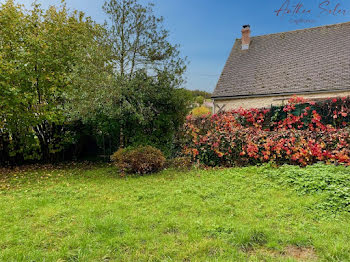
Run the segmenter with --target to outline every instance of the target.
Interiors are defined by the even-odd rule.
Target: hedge
[[[286,105],[267,109],[239,109],[212,115],[208,114],[198,117],[188,116],[184,128],[184,134],[183,155],[191,157],[193,161],[200,162],[209,166],[227,166],[256,164],[273,161],[278,164],[297,164],[303,166],[321,161],[327,163],[346,164],[350,163],[349,137],[350,129],[348,129],[350,101],[349,97],[329,99],[317,102],[310,101],[294,96]]]

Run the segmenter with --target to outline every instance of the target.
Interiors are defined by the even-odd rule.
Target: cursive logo
[[[318,17],[326,15],[337,16],[346,16],[350,15],[350,8],[348,9],[342,6],[343,5],[339,2],[328,0],[321,0],[317,5],[313,6],[307,5],[302,1],[300,1],[293,3],[289,0],[285,0],[282,4],[280,8],[275,10],[274,11],[275,16],[279,17],[283,17],[287,16],[291,17],[289,21],[297,24],[302,23],[315,23],[316,21],[313,17]]]
[[[350,10],[342,8],[340,3],[336,3],[332,8],[331,1],[327,0],[319,4],[319,6],[318,6],[321,11],[320,14],[327,14],[337,16],[337,15],[341,15],[345,16],[350,14]]]
[[[290,6],[290,0],[286,0],[279,9],[274,11],[276,14],[276,16],[291,15],[305,14],[309,14],[313,11],[311,9],[307,9],[305,8],[303,3],[301,2],[297,3],[296,5]]]

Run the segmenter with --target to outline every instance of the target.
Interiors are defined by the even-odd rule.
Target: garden
[[[0,220],[2,225],[0,235],[1,261],[179,261],[350,261],[348,240],[350,236],[350,180],[348,146],[348,98],[330,99],[316,103],[295,97],[284,106],[268,109],[236,110],[213,115],[188,116],[178,141],[182,148],[178,157],[165,157],[162,151],[152,146],[131,146],[119,149],[111,157],[111,162],[77,162],[15,166],[0,168]]]
[[[0,184],[0,233],[0,261],[199,261],[350,261],[349,195],[350,174],[346,167],[320,164],[301,168],[297,166],[285,166],[278,168],[269,165],[238,168],[183,171],[168,169],[156,174],[141,176],[120,176],[114,166],[82,163],[58,166],[24,167],[1,173]]]
[[[11,0],[0,5],[0,261],[350,261],[350,170],[350,97],[342,97],[313,101],[293,96],[286,104],[269,108],[238,109],[212,115],[205,105],[211,94],[200,90],[191,91],[184,88],[187,59],[181,56],[179,46],[170,42],[169,33],[164,27],[163,18],[155,16],[152,4],[144,5],[135,0],[110,0],[102,7],[108,19],[105,24],[99,24],[81,12],[69,9],[65,3],[45,9],[35,2],[29,10]]]

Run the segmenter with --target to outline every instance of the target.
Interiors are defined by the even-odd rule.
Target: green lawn
[[[77,165],[59,169],[42,168],[37,170],[15,171],[9,174],[0,173],[0,261],[350,261],[350,217],[347,212],[324,205],[328,200],[329,193],[321,190],[299,190],[305,188],[299,183],[294,184],[289,182],[284,184],[283,179],[284,170],[293,169],[293,174],[299,172],[299,168],[289,167],[279,170],[252,167],[221,170],[195,170],[188,172],[169,170],[153,175],[141,177],[120,177],[113,167]],[[335,176],[346,176],[350,172],[344,167],[319,166],[307,169],[307,174],[315,176],[334,172]]]

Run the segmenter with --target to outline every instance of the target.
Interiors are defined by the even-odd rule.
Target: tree
[[[93,53],[97,49],[98,43],[97,38],[103,33],[103,29],[89,18],[85,18],[83,13],[75,11],[70,13],[64,3],[59,7],[51,7],[45,11],[37,4],[33,4],[31,11],[25,10],[23,6],[14,4],[13,0],[9,0],[0,7],[0,43],[1,47],[0,54],[2,61],[0,68],[0,93],[3,98],[0,104],[1,142],[3,150],[6,147],[10,157],[18,157],[24,159],[33,158],[51,160],[54,155],[62,150],[65,144],[71,142],[71,131],[67,128],[65,111],[69,94],[78,86],[82,84],[81,76],[84,69],[92,63],[91,59],[97,56]],[[90,84],[89,80],[85,80],[85,84]]]
[[[177,134],[184,122],[185,117],[189,112],[189,108],[191,101],[191,97],[187,91],[181,88],[177,88],[171,85],[172,76],[165,72],[156,78],[148,76],[145,72],[139,71],[130,83],[129,92],[123,94],[126,100],[138,102],[135,104],[141,104],[145,106],[141,108],[143,117],[142,121],[136,117],[133,111],[125,112],[124,116],[125,126],[125,139],[126,145],[151,145],[160,148],[167,156],[174,155],[177,148],[175,143]]]
[[[191,90],[190,92],[192,93],[193,97],[196,97],[201,96],[205,98],[206,99],[211,99],[211,96],[212,94],[205,91],[199,90]]]
[[[71,146],[84,131],[88,129],[105,148],[106,140],[110,150],[119,146],[143,143],[154,144],[166,150],[170,148],[176,132],[180,127],[188,110],[189,97],[187,92],[179,88],[183,82],[183,74],[186,67],[185,59],[180,58],[178,46],[171,44],[168,39],[169,33],[162,26],[163,19],[155,17],[151,5],[143,6],[135,0],[112,0],[103,6],[109,17],[109,24],[102,26],[97,24],[80,12],[68,10],[64,3],[58,7],[52,6],[45,11],[35,2],[30,10],[26,10],[22,5],[15,4],[13,0],[7,0],[0,8],[0,163],[9,162],[19,163],[29,159],[41,159],[45,161],[52,161],[59,158],[67,146]]]
[[[179,47],[168,42],[169,32],[163,28],[163,17],[157,18],[153,13],[153,4],[142,5],[136,0],[110,0],[105,3],[103,8],[108,17],[106,27],[108,31],[108,46],[111,51],[107,64],[113,66],[113,80],[102,88],[95,86],[87,89],[83,88],[79,90],[79,95],[86,98],[85,102],[89,107],[88,112],[82,109],[81,103],[76,103],[73,111],[79,111],[81,119],[86,122],[95,122],[96,133],[111,136],[116,136],[120,138],[117,146],[124,146],[140,142],[142,136],[144,144],[150,142],[150,135],[164,129],[169,133],[171,128],[165,128],[170,125],[176,131],[181,125],[188,107],[187,102],[188,97],[180,94],[179,88],[183,82],[183,74],[186,68],[186,60],[180,57]],[[165,116],[162,121],[150,128],[151,122],[161,115]],[[167,117],[166,116],[167,105],[172,107]],[[167,137],[168,133],[164,135],[159,134],[160,137]],[[86,93],[94,93],[90,98]],[[174,119],[169,119],[171,114]],[[161,144],[158,139],[156,143]],[[175,115],[177,109],[178,115]]]
[[[198,96],[196,97],[195,98],[195,102],[199,104],[200,107],[203,103],[204,103],[205,99],[203,96]]]
[[[144,70],[151,74],[158,74],[165,71],[171,73],[175,84],[180,84],[182,80],[182,74],[185,69],[184,61],[179,56],[178,47],[171,44],[168,41],[169,32],[162,27],[163,17],[158,18],[153,15],[153,4],[145,6],[139,4],[137,0],[111,0],[103,5],[104,10],[108,16],[111,23],[109,28],[110,38],[110,42],[113,49],[113,62],[117,74],[119,86],[122,90],[126,88],[126,81],[131,80],[134,76],[135,72],[139,70]],[[120,144],[122,147],[125,143],[123,130],[127,124],[124,120],[124,115],[130,113],[127,111],[133,110],[135,115],[137,115],[140,121],[145,120],[142,114],[144,105],[137,103],[130,103],[125,96],[116,98],[116,104],[119,104],[120,116]]]
[[[123,78],[127,76],[130,80],[136,71],[146,69],[150,72],[156,73],[166,71],[171,72],[176,80],[180,83],[182,80],[182,75],[186,67],[184,60],[179,57],[178,45],[173,45],[168,41],[169,32],[163,28],[163,17],[157,18],[153,13],[153,4],[143,5],[139,4],[137,0],[110,0],[105,3],[103,8],[108,16],[109,20],[110,43],[113,49],[113,61],[117,74]]]

